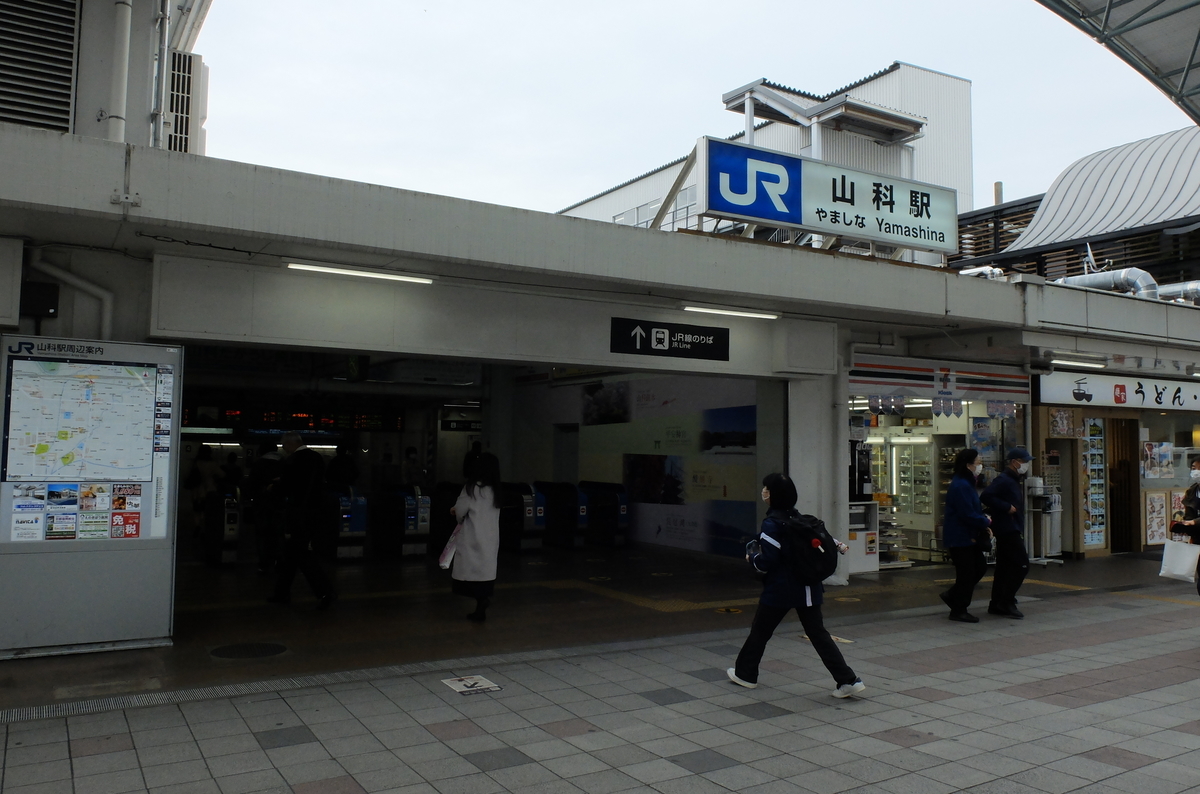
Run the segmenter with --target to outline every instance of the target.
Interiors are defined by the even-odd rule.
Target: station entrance
[[[526,649],[608,641],[735,625],[752,614],[760,586],[745,570],[742,554],[765,512],[758,497],[763,475],[785,469],[786,384],[780,381],[526,365],[189,344],[183,388],[174,653],[207,657],[198,649],[267,642],[293,649],[273,662],[314,670],[313,656],[350,653],[364,665],[433,658],[498,647]],[[302,576],[293,583],[291,607],[270,606],[278,539],[267,487],[280,462],[279,438],[293,430],[325,458],[329,513],[319,551],[340,596],[332,609],[321,613]],[[463,619],[470,603],[450,596],[450,573],[439,568],[436,559],[455,525],[450,510],[464,483],[464,465],[474,451],[492,452],[501,460],[501,545],[496,601],[483,634]]]

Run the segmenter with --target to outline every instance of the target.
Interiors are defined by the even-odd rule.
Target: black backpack
[[[839,552],[836,543],[821,520],[811,515],[798,514],[784,519],[776,519],[780,524],[788,529],[784,553],[789,558],[799,580],[802,584],[811,586],[819,584],[836,572]]]

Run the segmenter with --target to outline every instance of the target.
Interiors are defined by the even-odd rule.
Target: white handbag
[[[1165,543],[1162,566],[1160,572],[1160,576],[1179,580],[1195,584],[1196,578],[1197,565],[1200,560],[1200,545],[1196,545],[1167,539]]]

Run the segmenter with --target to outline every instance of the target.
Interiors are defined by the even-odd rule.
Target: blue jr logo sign
[[[727,142],[706,139],[707,147],[702,164],[706,208],[715,214],[727,217],[738,217],[754,221],[773,221],[791,225],[801,222],[801,158]]]

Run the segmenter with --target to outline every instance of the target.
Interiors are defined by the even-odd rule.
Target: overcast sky
[[[742,128],[742,117],[723,110],[721,94],[760,77],[813,93],[824,94],[901,60],[973,81],[975,207],[992,204],[992,182],[1004,181],[1007,201],[1042,192],[1069,163],[1091,152],[1190,125],[1171,102],[1117,58],[1032,0],[807,0],[543,2],[364,0],[343,4],[305,0],[214,0],[195,50],[211,68],[207,152],[210,156],[551,212],[686,154],[700,135],[729,135]]]

